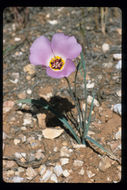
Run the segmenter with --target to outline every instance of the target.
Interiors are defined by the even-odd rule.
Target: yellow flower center
[[[49,66],[50,68],[56,71],[62,70],[64,66],[65,62],[62,58],[58,56],[54,56],[50,61]]]

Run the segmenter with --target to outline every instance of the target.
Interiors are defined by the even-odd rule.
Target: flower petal
[[[38,38],[33,42],[33,43],[30,49],[30,55],[29,57],[31,64],[36,65],[41,65],[48,66],[48,61],[49,61],[52,56],[53,58],[53,53],[51,47],[51,43],[46,37],[42,36]]]
[[[82,50],[82,48],[80,44],[78,43],[77,42],[77,41],[74,36],[68,37],[70,36],[67,36],[62,33],[58,33],[54,34],[54,35],[51,42],[51,46],[53,51],[55,55],[64,56],[66,58],[74,59],[75,58],[80,55],[80,53]]]
[[[73,60],[67,59],[64,67],[63,70],[59,71],[55,71],[53,70],[49,67],[47,67],[47,73],[50,77],[55,78],[59,78],[68,77],[71,73],[75,71],[76,68],[74,63],[71,61]]]

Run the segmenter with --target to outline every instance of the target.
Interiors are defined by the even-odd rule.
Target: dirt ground
[[[121,179],[121,116],[113,111],[113,106],[121,102],[121,70],[116,68],[118,59],[114,58],[114,54],[121,54],[121,11],[117,8],[108,8],[106,9],[94,7],[30,7],[24,8],[19,8],[5,8],[3,16],[3,181],[13,183],[17,182],[26,183],[118,183]],[[92,120],[90,127],[89,136],[97,141],[114,154],[117,160],[113,159],[107,155],[101,150],[89,141],[86,147],[82,146],[78,147],[76,142],[62,124],[57,120],[53,114],[40,108],[24,105],[19,106],[15,104],[16,100],[28,98],[35,98],[33,99],[43,98],[56,108],[56,110],[69,116],[73,113],[77,121],[77,117],[74,104],[67,91],[68,87],[65,79],[53,79],[47,76],[45,70],[38,66],[33,68],[29,67],[29,49],[33,41],[39,36],[44,35],[50,39],[57,32],[63,32],[67,35],[74,36],[83,47],[83,51],[86,64],[87,74],[87,84],[94,84],[94,87],[88,87],[88,95],[92,95],[93,88],[95,92],[95,98],[98,102],[100,106],[95,106],[92,115]],[[47,128],[58,129],[64,129],[61,135],[56,138],[50,139],[45,138],[42,131]],[[79,73],[77,80],[77,93],[82,107],[84,103],[83,90],[83,76]],[[58,175],[54,169],[57,165],[61,166],[64,172]],[[75,73],[72,73],[68,78],[73,86]],[[64,165],[60,159],[65,157],[68,162]],[[46,167],[44,175],[40,172],[42,167]],[[50,172],[52,177],[43,177],[47,173]],[[104,49],[104,44],[108,44],[108,50]],[[77,60],[81,59],[78,56]]]

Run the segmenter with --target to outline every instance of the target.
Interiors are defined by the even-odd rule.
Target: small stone
[[[117,96],[121,97],[122,93],[121,95],[121,90],[119,90],[116,92]]]
[[[25,127],[21,127],[21,131],[22,130],[24,131],[28,129]]]
[[[105,54],[107,51],[109,51],[110,47],[109,44],[105,43],[102,45],[102,49]]]
[[[118,54],[113,54],[113,58],[116,60],[121,60],[122,58],[122,54],[120,53],[116,53]]]
[[[17,98],[24,99],[26,98],[26,94],[24,90],[23,92],[22,92],[17,95],[19,97]]]
[[[6,174],[9,176],[15,175],[13,174],[15,173],[14,170],[8,170]]]
[[[116,69],[120,70],[122,67],[122,62],[123,61],[119,60],[115,67]]]
[[[43,159],[45,157],[43,153],[39,152],[36,152],[35,154],[35,158],[38,160]]]
[[[27,179],[32,179],[35,175],[36,177],[37,173],[32,167],[28,167],[26,170]]]
[[[43,181],[45,182],[49,180],[52,174],[52,171],[48,169],[45,173],[42,178],[42,182]]]
[[[24,71],[24,72],[28,73],[30,75],[34,75],[36,71],[35,68],[35,66],[31,64],[26,65],[23,69]]]
[[[59,177],[63,172],[63,170],[60,164],[59,166],[58,163],[54,168],[54,170],[55,174]]]
[[[56,152],[58,151],[58,147],[54,147],[53,151]]]
[[[70,174],[67,169],[63,171],[63,175],[64,177],[68,177]]]
[[[87,102],[90,106],[91,105],[93,98],[93,97],[89,95],[87,98]],[[99,107],[99,103],[95,98],[93,104],[93,105]]]
[[[21,142],[20,139],[14,139],[14,144],[17,145]]]
[[[64,131],[63,129],[58,130],[60,129],[49,128],[45,128],[47,129],[42,130],[43,136],[48,139],[53,139],[60,136]]]
[[[27,89],[26,93],[27,91],[27,95],[28,93],[29,95],[33,92],[32,91],[31,89]]]
[[[121,139],[121,129],[120,127],[118,131],[115,135],[115,139],[118,139],[116,140]]]
[[[45,165],[41,165],[38,170],[39,170],[39,174],[42,176],[46,171],[46,166]]]
[[[69,163],[69,159],[67,158],[62,158],[60,159],[61,165],[64,165]]]
[[[15,152],[15,154],[14,154],[16,158],[21,159],[22,157],[26,158],[26,153],[21,152],[23,153]]]
[[[10,100],[11,101],[5,101],[3,104],[3,113],[9,112],[13,107],[14,106],[14,102]]]
[[[72,146],[73,144],[73,148],[78,149],[82,148],[86,148],[86,145],[84,144],[74,144],[73,142]]]
[[[88,82],[86,86],[86,88],[90,89],[88,88],[94,88],[94,85],[96,84]]]
[[[73,165],[75,166],[79,166],[77,167],[83,166],[83,164],[84,162],[80,160],[74,160]]]
[[[48,23],[52,25],[55,25],[59,22],[56,20],[49,20]]]
[[[73,151],[72,149],[69,149],[65,146],[63,146],[60,151],[60,156],[63,157],[70,157],[70,156]]]
[[[6,161],[2,164],[5,164],[3,165],[7,167],[5,168],[11,168],[15,166],[15,161]]]
[[[16,38],[15,36],[14,41],[16,41],[16,42],[21,40],[21,38],[17,37]]]
[[[114,65],[113,64],[112,62],[107,62],[109,63],[103,63],[103,67],[106,68],[110,68]]]
[[[23,125],[31,125],[32,121],[32,117],[31,114],[27,114],[29,113],[25,114]]]
[[[46,129],[45,117],[46,119],[46,114],[42,113],[44,114],[40,113],[38,114],[37,115],[38,123],[39,127],[44,129],[45,127]]]
[[[86,172],[89,178],[91,178],[96,175],[89,170],[86,171]]]
[[[58,181],[57,176],[53,173],[50,178],[50,179],[56,183],[58,183]]]
[[[23,181],[24,179],[24,178],[17,176],[16,176],[12,178],[12,180],[14,183],[19,182],[19,183]]]
[[[111,167],[111,160],[107,157],[106,157],[102,158],[103,159],[99,162],[99,166],[98,166],[101,171],[105,171],[107,169]]]
[[[81,170],[79,172],[80,175],[84,175],[85,172],[83,168],[81,168]]]
[[[113,111],[119,114],[120,116],[121,114],[121,104],[115,104],[113,107]]]
[[[4,131],[3,134],[3,140],[5,140],[8,136]]]
[[[18,167],[18,172],[21,173],[25,171],[24,168],[20,167]]]

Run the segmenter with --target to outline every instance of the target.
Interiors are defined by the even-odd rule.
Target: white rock
[[[121,97],[121,90],[119,90],[116,92],[117,96]]]
[[[43,136],[48,139],[53,139],[60,136],[64,131],[63,129],[57,129],[51,128],[47,128],[43,130],[42,129]]]
[[[109,63],[103,63],[103,67],[106,68],[110,68],[114,65],[113,64],[112,62],[107,62]]]
[[[110,167],[111,167],[111,160],[107,157],[103,157],[105,158],[102,158],[100,162],[99,161],[99,165],[98,168],[102,171],[104,171]]]
[[[59,22],[56,20],[49,20],[48,23],[52,25],[55,25]]]
[[[69,163],[69,159],[67,158],[62,158],[60,159],[61,165],[64,165]]]
[[[67,171],[69,170],[65,170],[64,169],[63,174],[64,177],[67,177],[71,174]]]
[[[15,85],[18,81],[18,79],[12,80],[10,78],[10,82],[14,83]]]
[[[32,122],[32,118],[31,114],[27,114],[29,113],[25,114],[24,119],[23,125],[30,125]]]
[[[87,102],[90,106],[91,105],[93,97],[89,95],[87,98]],[[99,107],[99,103],[95,98],[93,104],[93,105]]]
[[[105,43],[102,45],[102,49],[105,54],[110,48],[109,44]]]
[[[81,168],[81,170],[79,172],[80,175],[84,175],[85,172],[83,168]]]
[[[29,95],[33,92],[32,91],[31,89],[27,89],[26,93],[27,91],[27,95],[28,93]]]
[[[21,142],[20,139],[14,139],[14,144],[16,145],[20,143]]]
[[[58,177],[63,173],[63,169],[62,169],[61,165],[59,165],[57,164],[54,168],[54,172]]]
[[[84,144],[74,144],[73,142],[72,146],[73,144],[73,148],[78,149],[82,148],[86,148],[86,145]]]
[[[60,151],[60,156],[63,157],[70,157],[70,156],[73,151],[72,149],[69,149],[65,146],[63,146]]]
[[[117,140],[121,138],[121,129],[120,127],[118,131],[115,135],[115,139],[117,139]]]
[[[5,101],[3,104],[3,113],[9,112],[13,107],[14,106],[14,102],[10,100],[9,101]]]
[[[89,178],[91,178],[91,177],[95,176],[95,174],[88,170],[86,172]]]
[[[41,165],[39,168],[39,172],[42,177],[43,175],[46,171],[46,166],[45,165]]]
[[[86,88],[89,88],[87,89],[92,88],[93,88],[95,84],[93,83],[88,82],[86,86]]]
[[[15,36],[14,41],[20,41],[22,39],[18,37],[16,37]]]
[[[50,178],[50,179],[56,183],[58,183],[58,181],[57,176],[53,173]]]
[[[80,160],[74,160],[73,165],[76,166],[80,166],[78,167],[83,166],[83,164],[84,162]]]
[[[122,54],[120,53],[116,54],[113,54],[113,58],[116,60],[121,60],[122,58]]]
[[[115,68],[120,70],[122,67],[122,62],[123,61],[119,60],[115,67]]]
[[[14,176],[12,179],[12,181],[16,183],[16,182],[20,182],[19,183],[23,181],[25,179],[23,178],[18,176]]]
[[[53,172],[51,170],[47,170],[43,176],[42,179],[42,181],[46,182],[47,181],[48,181]]]
[[[119,114],[120,116],[121,114],[121,104],[115,104],[113,107],[113,111]]]
[[[36,177],[37,173],[32,167],[28,167],[26,170],[27,179],[32,179],[35,175]]]

